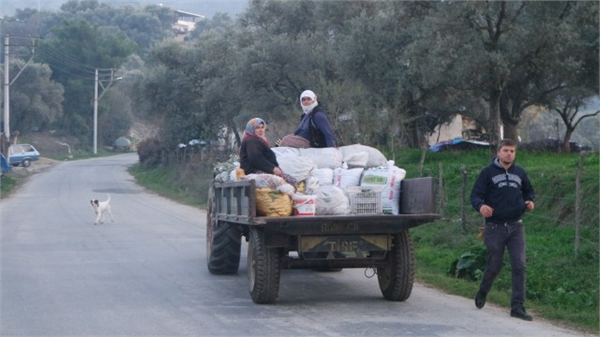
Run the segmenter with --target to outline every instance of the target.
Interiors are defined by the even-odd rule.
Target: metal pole
[[[9,85],[10,87],[9,78],[9,36],[7,33],[5,36],[5,50],[4,69],[5,67],[4,74],[4,130],[3,130],[7,140],[10,144],[10,131],[9,108],[10,104],[9,95]]]
[[[95,69],[95,86],[94,84],[95,89],[94,96],[93,127],[93,153],[97,155],[97,126],[98,104],[98,69]]]

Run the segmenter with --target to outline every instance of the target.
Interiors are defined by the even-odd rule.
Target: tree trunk
[[[571,152],[570,145],[570,141],[573,131],[574,133],[574,128],[570,127],[567,126],[565,133],[565,135],[560,148],[560,152],[569,153]]]
[[[504,132],[504,139],[511,139],[515,141],[515,142],[519,142],[519,137],[517,127],[517,125],[504,121],[503,120]]]
[[[496,152],[496,148],[500,140],[500,126],[501,122],[500,113],[500,98],[501,90],[492,90],[490,95],[489,118],[488,122],[489,138],[491,157],[494,157]]]

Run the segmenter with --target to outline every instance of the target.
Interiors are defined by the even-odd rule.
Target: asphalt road
[[[125,169],[137,160],[136,154],[61,163],[37,174],[15,194],[0,201],[0,336],[363,336],[585,336],[585,334],[556,326],[535,316],[533,323],[510,318],[508,310],[490,305],[481,310],[476,309],[472,299],[453,296],[416,284],[410,298],[404,302],[390,302],[382,298],[376,279],[365,277],[365,270],[345,269],[340,272],[319,272],[308,270],[283,270],[278,302],[271,305],[255,305],[250,298],[247,289],[245,244],[238,275],[216,276],[208,272],[205,259],[205,211],[178,204],[141,189]],[[115,221],[96,226],[90,198],[104,199],[110,194]]]

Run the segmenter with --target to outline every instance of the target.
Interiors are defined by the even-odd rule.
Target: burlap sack
[[[310,141],[300,136],[290,134],[283,137],[279,146],[283,147],[304,148],[310,148]]]
[[[257,188],[255,193],[256,197],[257,215],[262,216],[271,216],[273,217],[290,216],[293,210],[291,198],[286,194],[282,193],[275,189],[267,188]]]

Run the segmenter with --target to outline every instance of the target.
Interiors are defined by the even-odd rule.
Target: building
[[[473,140],[487,140],[482,138],[483,133],[484,135],[485,130],[478,126],[474,120],[460,114],[457,114],[449,123],[438,125],[435,130],[428,138],[428,143],[430,146],[439,142],[447,141],[459,138]]]
[[[205,19],[205,16],[180,10],[176,10],[178,17],[178,21],[172,26],[176,34],[176,39],[180,41],[184,40],[185,36],[195,29],[195,26],[198,21]]]

